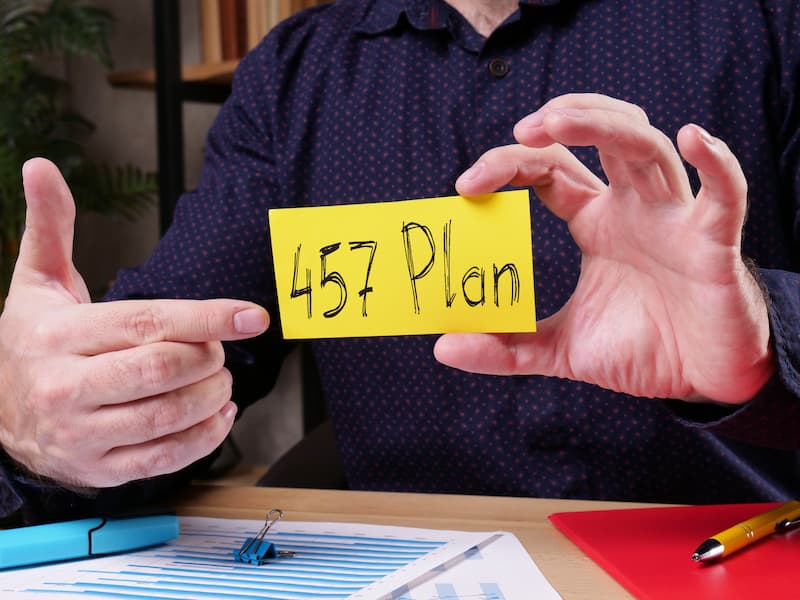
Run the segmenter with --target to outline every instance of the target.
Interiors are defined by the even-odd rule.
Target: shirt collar
[[[447,7],[444,0],[375,0],[357,27],[358,31],[370,34],[378,34],[386,32],[397,26],[403,14],[414,28],[421,30],[444,29],[447,25]],[[549,6],[558,4],[566,0],[519,0],[520,6],[528,5]]]

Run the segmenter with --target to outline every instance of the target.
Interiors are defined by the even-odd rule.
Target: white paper
[[[261,521],[180,517],[181,536],[172,542],[150,549],[101,558],[0,572],[0,597],[5,598],[84,598],[88,595],[132,600],[155,598],[173,599],[226,598],[237,600],[248,598],[352,600],[445,598],[437,590],[501,589],[504,595],[447,596],[448,600],[483,598],[497,600],[524,598],[511,594],[520,575],[539,573],[532,561],[513,536],[491,532],[466,532],[354,524],[280,521],[273,526],[267,538],[283,551],[295,551],[295,556],[273,560],[260,567],[235,561],[233,553],[263,526]],[[515,551],[529,570],[507,569],[506,563]],[[473,580],[478,562],[487,574],[483,579]],[[508,538],[517,544],[517,549],[505,548]],[[527,590],[540,581],[522,582]],[[457,575],[456,580],[440,579],[442,575]],[[541,583],[548,584],[539,572]],[[478,552],[469,552],[478,545]]]
[[[516,537],[509,532],[497,532],[497,535],[467,554],[463,560],[444,568],[436,567],[430,577],[414,586],[406,592],[393,598],[393,600],[560,600],[560,596],[547,580]]]

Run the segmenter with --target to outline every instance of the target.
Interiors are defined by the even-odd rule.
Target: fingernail
[[[477,178],[484,169],[486,165],[482,162],[478,162],[464,172],[462,174],[458,179],[461,181],[469,181]]]
[[[539,127],[543,123],[544,117],[544,111],[537,111],[525,117],[518,122],[517,127],[527,129],[531,129]]]
[[[231,421],[235,418],[238,408],[236,404],[232,402],[228,402],[223,408],[220,412],[221,416],[227,421]]]
[[[714,146],[715,142],[714,138],[702,127],[698,125],[695,125],[696,130],[701,140],[708,146]]]
[[[254,308],[250,308],[239,312],[234,315],[234,326],[237,332],[247,334],[253,334],[260,333],[266,329],[268,324],[268,320],[266,311]]]
[[[574,108],[561,108],[559,109],[554,109],[550,110],[551,113],[556,114],[570,118],[584,118],[586,115],[586,111],[582,109]]]
[[[21,169],[21,173],[24,181],[27,174],[27,173],[30,169],[31,164],[34,159],[27,159],[23,164]]]

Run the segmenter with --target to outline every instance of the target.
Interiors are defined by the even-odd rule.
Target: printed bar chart
[[[4,572],[0,589],[3,597],[37,598],[100,597],[133,599],[158,598],[181,599],[194,598],[347,599],[390,597],[409,582],[420,578],[437,567],[465,555],[472,548],[491,537],[493,533],[473,533],[349,524],[280,522],[270,531],[269,540],[282,551],[292,552],[294,556],[270,559],[262,567],[235,561],[232,553],[262,525],[258,521],[196,518],[181,518],[181,536],[169,544],[138,552],[89,560]]]

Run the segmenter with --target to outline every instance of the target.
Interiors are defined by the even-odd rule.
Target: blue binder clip
[[[294,556],[294,552],[284,551],[279,551],[274,543],[269,542],[264,538],[272,525],[283,517],[283,512],[279,509],[272,509],[267,513],[264,525],[258,533],[253,538],[247,538],[241,548],[233,551],[234,557],[237,561],[260,566],[264,564],[270,559],[289,557]]]

